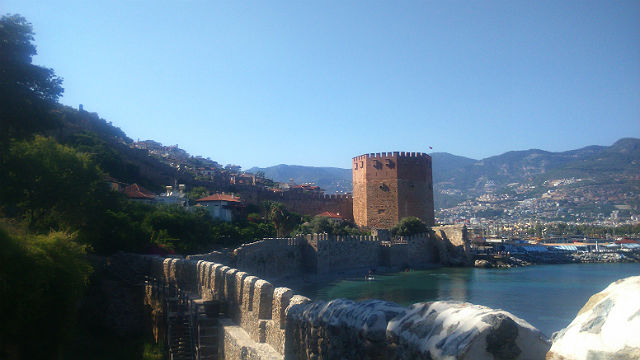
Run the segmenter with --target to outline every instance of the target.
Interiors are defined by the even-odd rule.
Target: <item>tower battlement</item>
[[[370,153],[357,156],[353,157],[353,161],[361,161],[367,159],[385,158],[389,157],[406,158],[425,158],[432,159],[428,154],[419,152],[400,152],[396,151],[394,152]]]

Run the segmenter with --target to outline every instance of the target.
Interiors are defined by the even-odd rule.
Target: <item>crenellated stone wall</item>
[[[325,274],[331,272],[339,272],[348,270],[363,269],[367,270],[375,268],[379,265],[379,261],[380,243],[377,238],[370,236],[330,236],[326,234],[315,234],[306,236],[306,242],[315,252],[316,274]]]
[[[244,245],[234,250],[231,264],[240,269],[271,280],[294,276],[298,277],[302,274],[314,274],[319,275],[352,271],[366,271],[383,267],[394,269],[409,267],[418,269],[440,264],[452,264],[465,265],[461,258],[466,258],[467,240],[463,230],[455,227],[393,240],[382,240],[377,236],[332,236],[325,234],[311,234],[290,238],[267,239]],[[456,244],[461,241],[463,246],[453,246],[446,234],[450,234]],[[188,257],[198,259],[203,257],[197,255]]]
[[[313,302],[285,287],[277,287],[265,280],[222,264],[205,261],[122,254],[114,262],[136,263],[137,271],[162,283],[205,300],[215,300],[221,303],[225,318],[220,321],[221,332],[219,350],[222,359],[302,359],[325,358],[348,359],[405,359],[424,358],[437,359],[454,357],[460,359],[541,358],[550,346],[548,339],[528,323],[506,312],[465,303],[444,302],[422,303],[406,308],[393,303],[377,300],[369,300],[361,302],[339,299],[328,302],[319,301]]]
[[[242,245],[238,248],[234,250],[234,265],[239,268],[257,275],[258,276],[271,279],[281,277],[290,274],[298,274],[302,271],[304,238],[267,238],[260,241]]]
[[[120,255],[128,257],[137,257],[137,261],[143,264],[147,276],[157,279],[163,283],[189,293],[204,300],[216,300],[223,304],[223,311],[229,319],[225,322],[222,348],[227,358],[243,358],[232,356],[250,353],[261,359],[282,359],[285,346],[285,312],[294,295],[291,289],[280,287],[275,287],[270,283],[257,277],[222,264],[205,261],[132,255]],[[295,300],[300,303],[299,297]]]
[[[265,280],[226,265],[207,261],[128,254],[120,254],[112,258],[111,264],[130,279],[143,277],[151,278],[162,287],[172,287],[205,301],[216,300],[221,304],[225,317],[220,321],[219,354],[221,359],[389,359],[393,360],[426,359],[545,359],[580,359],[605,358],[636,359],[640,353],[640,346],[635,332],[628,330],[637,328],[640,310],[635,299],[640,292],[640,277],[632,277],[613,283],[602,292],[592,296],[569,327],[556,334],[552,350],[551,341],[529,323],[505,311],[462,302],[442,301],[418,303],[405,308],[394,303],[378,300],[354,301],[342,299],[327,301],[313,301],[285,287],[278,287]],[[406,239],[407,243],[398,243],[399,248],[407,248],[411,239]],[[154,334],[161,338],[162,329],[154,329]]]
[[[338,194],[322,194],[291,190],[283,192],[274,192],[269,190],[251,186],[237,189],[242,199],[251,204],[259,204],[265,201],[274,201],[279,202],[285,205],[287,209],[298,214],[314,216],[327,211],[338,214],[345,219],[353,221],[353,197],[348,194],[344,195]]]

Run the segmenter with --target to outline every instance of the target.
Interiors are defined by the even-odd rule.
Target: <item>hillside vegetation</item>
[[[31,60],[36,53],[31,25],[20,15],[5,15],[0,20],[0,243],[0,359],[93,358],[98,355],[113,359],[122,357],[95,353],[72,355],[78,337],[91,338],[101,325],[97,321],[87,325],[92,329],[77,329],[78,311],[88,287],[95,282],[87,255],[108,255],[120,251],[164,254],[175,251],[185,254],[206,251],[219,246],[231,246],[276,234],[275,223],[265,216],[270,208],[247,207],[237,223],[216,222],[204,209],[191,211],[177,206],[157,206],[131,202],[124,195],[109,188],[106,180],[111,177],[123,182],[141,184],[156,191],[175,180],[186,183],[193,182],[193,176],[154,158],[145,151],[131,147],[131,140],[119,129],[92,113],[76,110],[57,103],[63,91],[62,81],[52,69],[34,65]],[[138,343],[131,358],[140,358]],[[283,230],[295,227],[280,221]],[[256,213],[250,222],[248,214],[251,210]]]

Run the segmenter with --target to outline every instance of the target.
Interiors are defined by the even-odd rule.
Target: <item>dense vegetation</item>
[[[89,283],[92,270],[86,254],[108,255],[118,251],[153,253],[208,251],[217,246],[233,246],[258,238],[273,236],[287,228],[286,223],[270,213],[272,206],[244,208],[233,223],[216,222],[204,209],[189,210],[174,206],[157,206],[131,202],[121,194],[110,190],[105,180],[108,175],[129,183],[136,182],[157,190],[158,182],[147,176],[150,169],[163,167],[140,157],[135,162],[129,159],[138,155],[123,143],[129,141],[121,130],[87,112],[74,110],[57,102],[63,92],[62,81],[52,70],[32,64],[32,58],[36,53],[31,25],[20,15],[7,15],[0,19],[0,177],[0,293],[0,358],[28,359],[65,357],[67,347],[73,337],[77,310]]]
[[[92,270],[85,258],[86,248],[74,241],[74,236],[63,232],[51,232],[45,235],[37,235],[22,231],[18,226],[5,224],[0,230],[0,310],[0,358],[19,359],[41,359],[58,358],[64,349],[72,340],[77,309]],[[11,233],[6,228],[11,229]]]

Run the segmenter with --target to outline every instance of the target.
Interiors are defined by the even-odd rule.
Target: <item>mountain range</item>
[[[536,149],[509,152],[480,160],[473,159],[442,152],[432,153],[434,188],[434,199],[436,208],[446,208],[487,193],[499,193],[518,186],[534,187],[550,180],[575,178],[589,181],[583,184],[619,184],[621,191],[626,189],[632,191],[640,185],[640,138],[622,138],[610,146],[588,146],[580,149],[561,152],[552,152]],[[260,168],[255,167],[248,170],[250,172],[262,171],[267,177],[279,182],[314,183],[324,189],[327,193],[350,192],[352,188],[352,175],[350,169],[330,167],[317,167],[280,164],[272,167]]]

